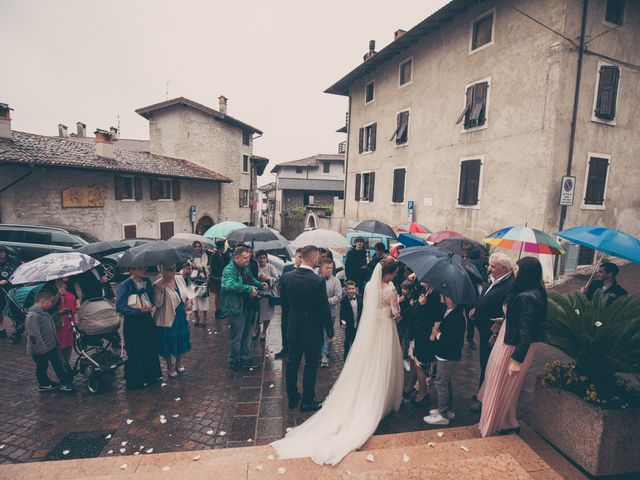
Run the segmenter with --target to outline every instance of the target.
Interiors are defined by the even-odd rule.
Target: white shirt
[[[354,324],[354,328],[357,328],[358,324],[358,317],[357,312],[358,314],[358,305],[357,298],[355,295],[354,297],[350,298],[350,304],[353,312]]]
[[[307,269],[313,272],[314,271],[313,267],[303,264],[302,264],[297,268],[302,268]]]
[[[485,295],[496,285],[508,277],[512,272],[513,271],[509,271],[509,272],[498,279],[497,280],[492,276],[490,276],[490,284],[484,294]]]

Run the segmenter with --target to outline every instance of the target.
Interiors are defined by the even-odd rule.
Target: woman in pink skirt
[[[76,297],[71,293],[67,291],[66,279],[60,279],[55,282],[60,298],[58,310],[59,316],[58,324],[56,326],[56,336],[58,343],[58,347],[61,352],[66,363],[69,364],[74,340],[74,336],[71,324],[71,316],[75,315],[77,310]]]
[[[496,433],[505,434],[519,431],[519,424],[516,417],[516,407],[526,374],[544,334],[542,325],[545,319],[547,310],[547,296],[542,280],[542,268],[539,261],[532,257],[525,257],[518,261],[514,272],[516,277],[513,290],[504,305],[505,321],[501,327],[487,365],[486,376],[477,398],[482,402],[482,411],[479,427],[483,437]]]

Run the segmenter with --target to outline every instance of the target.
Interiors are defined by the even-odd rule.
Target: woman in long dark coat
[[[153,286],[150,280],[145,277],[145,268],[130,268],[130,278],[119,284],[116,293],[116,310],[125,316],[123,325],[125,346],[127,354],[127,360],[125,364],[125,377],[127,389],[138,389],[152,384],[162,379],[161,369],[158,354],[157,328],[151,314],[153,307]]]

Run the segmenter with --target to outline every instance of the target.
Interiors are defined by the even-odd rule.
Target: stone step
[[[463,440],[481,437],[479,430],[476,425],[472,426],[456,427],[452,428],[444,427],[437,429],[431,429],[404,433],[380,435],[372,436],[362,447],[360,451],[379,449],[398,446],[427,444],[429,442],[438,442],[459,440]]]

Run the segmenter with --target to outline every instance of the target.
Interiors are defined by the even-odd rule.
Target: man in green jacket
[[[229,318],[230,326],[230,344],[229,365],[231,369],[236,370],[243,368],[259,368],[260,365],[253,360],[250,354],[250,346],[255,320],[255,311],[252,305],[252,299],[258,295],[258,289],[266,289],[266,284],[259,282],[251,273],[248,267],[252,255],[250,250],[243,246],[239,246],[234,250],[233,259],[223,270],[221,284],[221,305],[222,313]]]

